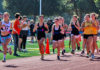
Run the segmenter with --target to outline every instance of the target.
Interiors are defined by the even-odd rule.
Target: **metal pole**
[[[40,0],[40,13],[39,13],[41,17],[42,11],[42,0]]]

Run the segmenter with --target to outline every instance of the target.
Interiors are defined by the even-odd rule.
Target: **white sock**
[[[5,60],[6,56],[4,53],[4,58]]]

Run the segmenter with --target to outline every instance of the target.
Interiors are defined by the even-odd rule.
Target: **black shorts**
[[[31,36],[35,36],[36,32],[31,32]]]
[[[93,38],[93,35],[91,34],[89,35],[83,35],[83,38],[86,39],[88,39],[91,35]]]
[[[62,38],[63,40],[66,36],[66,34],[62,34]]]
[[[26,37],[28,34],[28,30],[21,30],[19,37],[19,38],[23,38],[24,34]]]
[[[98,34],[93,34],[93,36],[98,36]]]
[[[62,36],[60,34],[58,35],[53,35],[53,40],[58,41],[58,40],[62,40]]]
[[[46,38],[46,35],[37,35],[37,39],[40,40],[43,38]]]

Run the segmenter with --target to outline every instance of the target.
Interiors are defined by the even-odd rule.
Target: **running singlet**
[[[8,24],[3,21],[2,20],[2,25],[6,25],[1,28],[1,32],[7,31],[10,32],[10,27],[11,23],[9,22]]]
[[[85,35],[89,35],[93,34],[92,31],[93,31],[93,27],[91,23],[92,22],[85,22],[84,33]]]
[[[79,31],[75,26],[75,25],[77,26],[75,22],[75,24],[76,25],[73,24],[71,24],[72,29],[71,34],[75,35],[79,35]]]
[[[96,27],[93,27],[93,32],[92,30],[93,34],[98,34],[98,31]],[[94,22],[95,26],[99,25],[97,23],[97,21]]]
[[[39,22],[38,24],[37,33],[37,37],[39,41],[41,38],[45,38],[45,30],[46,28],[44,26],[44,22],[42,26],[39,26]]]
[[[53,36],[53,40],[57,41],[61,39],[62,38],[61,35],[60,30],[61,32],[60,25],[59,26],[58,30],[55,26],[54,24],[54,31]]]

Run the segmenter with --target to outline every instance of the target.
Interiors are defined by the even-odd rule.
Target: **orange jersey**
[[[97,34],[98,33],[98,29],[95,27],[93,27],[93,32],[92,30],[93,34]],[[95,26],[99,26],[98,25],[97,21],[94,22]]]
[[[19,27],[20,23],[18,19],[16,19],[13,25],[13,29],[12,34],[18,34],[19,36],[21,29]]]
[[[85,22],[84,33],[84,34],[88,35],[92,34],[93,28],[91,22]]]

